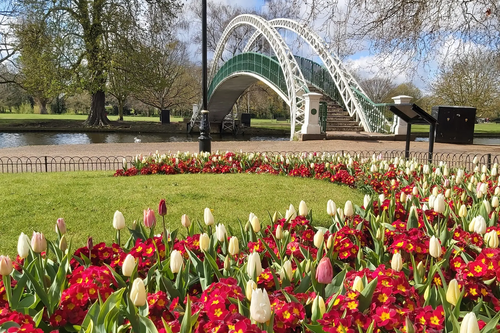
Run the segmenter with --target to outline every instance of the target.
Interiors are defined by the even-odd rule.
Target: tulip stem
[[[13,307],[12,302],[12,297],[11,280],[11,276],[9,275],[3,275],[2,278],[9,306],[12,310]]]
[[[165,217],[166,216],[162,215],[163,234],[163,240],[166,247],[168,247],[167,245],[168,241],[168,237],[165,225]]]
[[[119,246],[120,244],[120,230],[116,230],[116,242]]]

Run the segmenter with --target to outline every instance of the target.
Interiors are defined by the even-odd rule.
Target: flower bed
[[[500,313],[500,261],[498,216],[500,191],[496,164],[491,170],[477,165],[474,171],[450,170],[444,165],[431,167],[402,159],[386,160],[376,156],[370,159],[313,154],[279,155],[225,153],[209,155],[178,154],[167,156],[138,157],[132,167],[117,171],[116,175],[200,172],[253,172],[317,178],[359,187],[368,193],[361,207],[347,201],[343,209],[330,200],[325,206],[331,218],[327,228],[314,226],[305,202],[300,202],[297,210],[291,204],[283,215],[277,213],[266,223],[252,213],[237,231],[226,230],[209,208],[204,210],[204,223],[195,226],[186,215],[181,218],[180,232],[166,230],[163,218],[167,213],[166,202],[161,200],[157,211],[145,210],[143,223],[130,226],[130,239],[121,241],[120,232],[126,227],[124,215],[116,211],[113,222],[117,237],[112,244],[94,244],[90,237],[87,246],[74,250],[67,247],[65,220],[59,219],[56,224],[57,240],[51,241],[36,232],[31,239],[21,233],[16,260],[0,255],[0,331],[16,332],[303,332],[498,332]]]

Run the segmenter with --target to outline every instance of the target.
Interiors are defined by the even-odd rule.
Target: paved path
[[[134,156],[138,154],[148,154],[156,152],[164,153],[182,151],[199,152],[198,142],[166,142],[164,143],[128,143],[106,144],[62,145],[40,146],[29,146],[0,149],[0,157],[65,156]],[[405,141],[359,140],[315,140],[311,141],[212,141],[212,151],[238,151],[253,152],[257,151],[278,152],[315,152],[330,151],[383,151],[394,150],[403,151],[405,147]],[[434,147],[434,153],[451,153],[455,154],[470,153],[500,155],[500,145],[495,146],[477,145],[464,145],[436,143]],[[411,152],[428,152],[428,142],[411,142],[410,148]]]

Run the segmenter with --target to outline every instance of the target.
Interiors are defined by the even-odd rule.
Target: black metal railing
[[[51,157],[53,156],[30,157],[23,156],[21,157],[0,157],[0,173],[52,172],[85,171],[114,171],[123,168],[124,161],[130,166],[135,157],[131,156],[113,156],[109,157],[105,156],[98,157],[94,156],[90,157],[85,156],[79,157],[59,156]],[[473,169],[475,165],[473,162],[476,157],[478,166],[486,165],[489,169],[495,163],[500,164],[500,155],[467,153],[433,153],[433,161],[435,165],[444,162],[451,168],[455,168],[459,167],[469,171]],[[327,153],[335,154],[355,156],[363,158],[369,158],[375,155],[383,159],[387,159],[396,157],[403,158],[405,153],[403,150],[394,150],[388,151],[372,150],[359,151],[353,150],[338,150]],[[422,151],[420,152],[410,152],[410,159],[423,163],[427,163],[428,159],[428,152]],[[296,154],[302,152],[293,152],[267,152],[267,154],[274,155],[291,153]]]
[[[29,157],[23,156],[21,157],[0,157],[0,173],[12,173],[35,172],[56,172],[77,171],[116,170],[123,167],[123,163],[124,159],[128,162],[132,161],[133,157],[129,156],[125,157],[121,156],[108,157],[104,156],[98,157],[94,156],[90,157],[84,156],[80,157],[58,156],[53,156]]]

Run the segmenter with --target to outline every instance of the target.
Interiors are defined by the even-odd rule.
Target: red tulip
[[[158,214],[161,216],[163,216],[167,214],[167,209],[165,199],[161,199],[159,203]]]
[[[156,224],[156,220],[155,216],[154,211],[149,208],[146,210],[144,210],[144,225],[149,228],[151,228],[155,226]]]
[[[320,261],[317,268],[316,273],[316,279],[319,283],[328,284],[332,282],[333,276],[333,268],[330,259],[326,257],[323,257]]]

